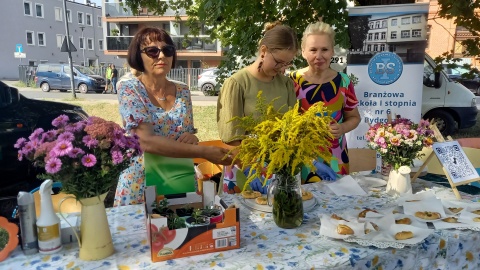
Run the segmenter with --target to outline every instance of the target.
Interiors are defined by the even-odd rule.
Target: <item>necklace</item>
[[[162,95],[162,97],[158,97],[157,95],[152,92],[152,94],[156,97],[158,101],[165,101],[166,99],[165,94]]]

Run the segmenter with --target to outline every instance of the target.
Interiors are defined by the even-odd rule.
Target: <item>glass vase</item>
[[[287,173],[276,173],[269,187],[267,197],[273,196],[273,203],[272,202],[271,198],[268,198],[269,203],[273,204],[273,208],[272,211],[274,221],[277,226],[286,229],[299,227],[303,221],[303,205],[301,187],[300,174],[293,176]]]

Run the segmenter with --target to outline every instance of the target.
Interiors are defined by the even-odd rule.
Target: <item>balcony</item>
[[[158,17],[160,15],[155,15],[153,11],[150,11],[146,8],[139,8],[139,13],[138,15],[134,15],[130,9],[124,4],[120,3],[116,2],[118,3],[105,3],[105,13],[106,17],[133,17],[154,16]],[[172,9],[167,9],[165,13],[161,16],[175,16],[175,11],[171,10]],[[186,15],[186,11],[183,9],[181,10],[180,11],[180,15]]]
[[[183,37],[172,37],[175,46],[178,52],[206,52],[217,53],[217,41],[207,42],[201,39],[206,37],[192,37],[188,40]],[[127,51],[129,45],[133,38],[133,36],[107,36],[107,44],[106,49],[109,51]]]

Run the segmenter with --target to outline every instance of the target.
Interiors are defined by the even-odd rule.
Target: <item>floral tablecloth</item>
[[[312,210],[304,214],[304,223],[299,228],[286,230],[279,228],[274,224],[271,214],[251,211],[242,204],[236,195],[223,195],[227,204],[235,203],[240,207],[241,225],[241,249],[206,254],[156,263],[150,261],[150,249],[147,243],[143,207],[138,205],[107,209],[115,248],[115,254],[103,260],[91,262],[83,261],[78,258],[78,245],[74,244],[65,245],[60,252],[50,255],[37,255],[25,256],[19,247],[5,261],[0,263],[0,269],[156,269],[330,269],[480,269],[480,232],[465,230],[438,230],[420,244],[401,249],[366,247],[338,240],[328,240],[319,236],[320,223],[319,214],[365,207],[381,209],[396,204],[393,198],[381,192],[372,192],[365,196],[335,196],[321,182],[304,186],[314,194],[319,204]],[[439,197],[455,199],[449,188],[435,186],[429,182],[419,179],[414,184],[414,190],[433,189]],[[462,194],[465,200],[479,201],[478,197]]]

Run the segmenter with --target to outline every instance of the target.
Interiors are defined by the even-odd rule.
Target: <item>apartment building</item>
[[[126,6],[121,1],[113,0],[105,0],[103,3],[103,14],[106,24],[103,30],[104,40],[106,41],[105,50],[105,55],[113,55],[121,57],[126,57],[129,44],[135,34],[144,27],[149,26],[155,26],[166,30],[171,35],[177,49],[177,68],[204,68],[218,66],[223,56],[220,42],[208,40],[209,36],[202,33],[196,37],[183,38],[185,34],[189,34],[189,28],[186,24],[187,17],[185,11],[180,12],[181,22],[176,22],[174,10],[167,10],[165,14],[161,16],[155,15],[146,8],[141,8],[138,15],[134,15],[130,9],[125,10]]]
[[[17,80],[19,76],[18,65],[26,65],[35,66],[41,63],[68,63],[68,53],[60,51],[66,33],[65,22],[64,4],[63,0],[2,0],[2,9],[0,9],[0,30],[2,34],[0,38],[0,79],[8,79]],[[72,62],[77,65],[96,66],[108,63],[113,63],[120,66],[126,61],[114,55],[104,55],[105,43],[103,35],[102,14],[101,7],[92,4],[87,0],[66,1],[69,31],[71,40],[78,51],[72,53]]]

